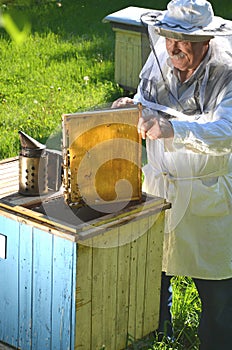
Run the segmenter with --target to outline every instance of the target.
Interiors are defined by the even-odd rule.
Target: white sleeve
[[[231,153],[232,145],[232,82],[229,90],[227,86],[227,91],[230,90],[221,100],[217,107],[209,119],[207,117],[207,113],[203,116],[199,115],[199,118],[193,121],[187,121],[171,120],[174,131],[173,145],[175,149],[185,148],[194,152],[200,152],[205,154],[218,155],[228,154]]]

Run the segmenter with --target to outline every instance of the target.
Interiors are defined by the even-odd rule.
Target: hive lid
[[[100,204],[103,205],[111,203],[135,200],[141,200],[141,140],[137,130],[137,125],[140,112],[137,107],[122,109],[114,109],[71,114],[66,114],[62,116],[63,142],[64,174],[63,180],[65,200],[70,204],[85,203],[93,207]]]
[[[110,14],[106,16],[103,20],[104,23],[109,22],[114,23],[118,23],[127,25],[131,25],[139,27],[143,27],[141,20],[140,21],[141,15],[142,15],[148,12],[154,11],[154,10],[138,7],[130,6],[128,7],[120,10]]]

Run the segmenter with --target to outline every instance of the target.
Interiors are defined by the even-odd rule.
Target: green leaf
[[[1,26],[5,29],[10,36],[12,40],[16,42],[18,44],[22,44],[26,39],[30,33],[31,29],[31,27],[30,23],[26,22],[22,31],[18,28],[16,24],[13,20],[10,15],[5,13],[6,14],[2,14],[1,20],[0,22]]]

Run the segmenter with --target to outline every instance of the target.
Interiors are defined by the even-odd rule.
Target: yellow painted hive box
[[[126,90],[134,92],[137,88],[139,81],[139,74],[148,57],[151,50],[147,34],[147,30],[143,25],[140,20],[141,15],[151,10],[144,8],[130,6],[108,15],[104,18],[104,22],[110,22],[112,28],[115,33],[115,81]]]
[[[136,108],[99,111],[63,115],[63,186],[59,191],[50,189],[47,194],[40,196],[24,196],[17,192],[19,158],[0,161],[0,239],[2,246],[0,253],[0,275],[1,281],[0,298],[4,301],[0,306],[0,340],[16,348],[27,349],[72,349],[99,350],[103,348],[113,350],[125,349],[132,339],[139,339],[147,335],[158,327],[164,217],[164,211],[170,207],[162,198],[151,197],[141,193],[141,141],[138,136],[136,127],[140,111]],[[51,167],[48,163],[50,177],[52,175]]]

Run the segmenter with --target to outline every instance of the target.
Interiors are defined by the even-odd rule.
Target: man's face
[[[174,39],[166,38],[166,48],[169,55],[172,63],[174,67],[181,71],[195,70],[198,66],[204,57],[208,49],[208,45],[209,41],[199,42],[179,41]]]

